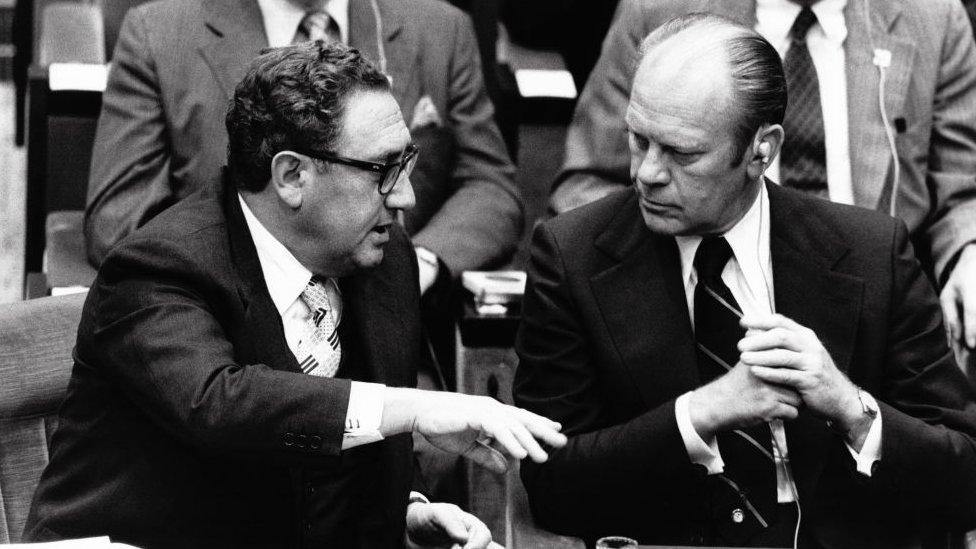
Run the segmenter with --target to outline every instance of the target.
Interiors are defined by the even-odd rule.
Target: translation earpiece
[[[764,163],[768,163],[771,150],[771,145],[766,141],[762,141],[759,145],[757,150],[759,155]]]

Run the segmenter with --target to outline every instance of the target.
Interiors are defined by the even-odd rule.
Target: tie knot
[[[327,311],[332,309],[331,301],[329,295],[328,280],[317,277],[312,277],[302,292],[300,297],[313,313],[320,309]]]
[[[793,24],[789,32],[789,37],[794,44],[805,44],[807,34],[812,26],[818,22],[817,17],[809,5],[804,5]]]
[[[300,29],[305,33],[307,40],[320,40],[333,41],[338,39],[338,26],[330,15],[324,11],[313,11],[306,14],[300,24]]]
[[[707,237],[703,239],[696,252],[693,264],[696,270],[699,280],[712,280],[720,277],[721,273],[729,259],[733,256],[733,251],[724,237]]]

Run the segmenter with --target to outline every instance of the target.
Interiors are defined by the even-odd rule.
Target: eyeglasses
[[[313,153],[306,150],[296,150],[302,154],[324,161],[346,165],[380,174],[379,187],[379,193],[383,196],[388,195],[402,178],[409,176],[415,166],[419,149],[413,144],[409,144],[398,161],[385,164],[355,159],[323,153]]]

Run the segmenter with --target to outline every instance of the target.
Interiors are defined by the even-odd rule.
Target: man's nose
[[[386,207],[390,209],[395,209],[406,210],[412,208],[416,204],[415,196],[409,176],[405,176],[397,183],[386,197],[385,202]]]
[[[659,146],[651,144],[645,152],[638,166],[636,177],[636,181],[648,185],[662,185],[668,183],[670,179],[670,173],[666,164],[664,156]]]

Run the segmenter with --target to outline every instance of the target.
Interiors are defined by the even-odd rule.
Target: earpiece
[[[764,141],[759,144],[757,151],[763,162],[764,163],[768,163],[771,152],[771,145],[766,141]]]

